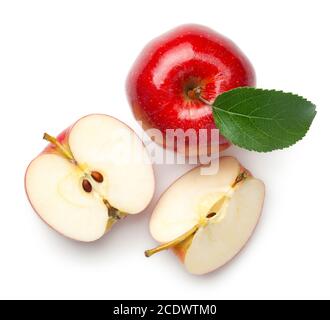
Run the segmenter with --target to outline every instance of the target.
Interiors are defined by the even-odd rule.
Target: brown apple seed
[[[84,179],[82,183],[82,186],[85,192],[87,193],[91,193],[92,191],[92,186],[90,182],[86,179]]]
[[[91,174],[92,178],[98,183],[102,183],[104,180],[104,178],[102,174],[96,171],[93,171]]]

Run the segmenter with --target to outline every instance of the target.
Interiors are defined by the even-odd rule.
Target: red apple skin
[[[186,133],[187,129],[206,129],[208,133],[207,147],[208,151],[212,143],[210,135],[210,130],[216,128],[212,112],[212,108],[195,97],[188,96],[188,91],[199,88],[202,97],[212,103],[219,94],[237,87],[255,86],[256,82],[254,69],[248,59],[232,41],[210,29],[203,26],[190,24],[181,26],[155,39],[145,47],[133,66],[127,78],[127,96],[136,119],[142,122],[144,129],[157,128],[164,134],[166,129],[183,129]],[[225,149],[231,144],[220,136],[220,149]],[[166,147],[174,148],[177,152],[180,146],[170,146],[161,141],[156,141]]]

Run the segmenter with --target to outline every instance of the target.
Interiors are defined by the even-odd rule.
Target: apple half
[[[114,223],[131,214],[136,214],[144,210],[148,205],[153,197],[155,186],[153,169],[146,150],[142,142],[133,130],[120,121],[110,116],[104,115],[89,115],[76,122],[72,127],[66,130],[57,138],[45,134],[44,138],[51,143],[28,167],[25,181],[26,191],[31,204],[40,217],[55,230],[64,235],[75,240],[86,242],[91,242],[99,239],[111,228]]]
[[[180,178],[163,194],[155,208],[150,223],[150,231],[155,240],[163,244],[156,248],[145,252],[147,257],[166,249],[173,249],[190,273],[200,275],[211,272],[224,265],[239,253],[251,236],[261,215],[265,193],[264,183],[254,177],[233,157],[222,157],[219,161],[220,170],[214,175],[201,175],[200,168],[195,168]]]

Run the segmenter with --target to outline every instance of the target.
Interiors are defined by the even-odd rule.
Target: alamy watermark
[[[181,129],[167,129],[164,133],[158,129],[153,128],[145,130],[142,129],[142,125],[140,122],[141,130],[136,134],[142,139],[137,139],[135,133],[131,132],[126,129],[119,130],[116,134],[116,139],[117,143],[112,147],[113,151],[105,160],[110,161],[118,166],[131,163],[140,164],[178,164],[201,165],[201,175],[207,175],[217,174],[219,168],[219,163],[218,159],[220,151],[221,137],[220,133],[218,129],[209,129],[211,130],[201,129],[197,130],[191,129],[185,131]],[[148,152],[141,152],[144,146]],[[102,159],[102,152],[100,156]]]

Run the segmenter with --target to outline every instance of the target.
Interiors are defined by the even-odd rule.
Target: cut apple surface
[[[222,266],[232,259],[244,246],[252,234],[259,219],[263,205],[265,189],[263,184],[260,180],[253,178],[249,172],[243,168],[237,160],[231,157],[224,157],[219,160],[220,170],[216,175],[200,175],[200,167],[192,170],[175,182],[164,194],[159,201],[153,213],[150,224],[151,233],[155,239],[164,244],[154,249],[146,251],[146,257],[166,249],[173,249],[190,273],[201,275],[212,271]]]
[[[155,185],[153,170],[146,151],[140,139],[130,128],[115,118],[104,115],[90,115],[80,120],[56,139],[46,134],[45,139],[51,142],[50,146],[30,164],[26,174],[26,190],[30,201],[35,210],[45,222],[62,234],[73,239],[87,242],[94,241],[102,237],[111,227],[114,223],[130,214],[136,214],[144,210],[148,205],[153,197]]]

